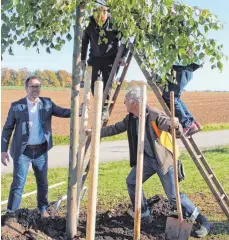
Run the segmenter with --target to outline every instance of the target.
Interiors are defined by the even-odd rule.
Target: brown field
[[[195,116],[197,120],[203,124],[220,123],[229,123],[229,92],[223,92],[221,93],[217,92],[184,92],[182,98],[188,107],[191,113]],[[1,122],[2,127],[6,119],[9,108],[11,103],[25,96],[25,90],[2,90],[1,109]],[[49,97],[58,105],[66,108],[70,106],[70,90],[43,90],[42,95],[43,96]],[[123,119],[126,114],[125,107],[123,103],[125,92],[121,91],[114,109],[109,122],[111,124]],[[53,117],[53,135],[69,135],[69,119],[64,119]],[[154,106],[161,109],[160,105],[154,96],[153,92],[148,92],[148,102],[150,106]],[[93,109],[91,107],[91,112]],[[91,124],[91,118],[90,121]]]

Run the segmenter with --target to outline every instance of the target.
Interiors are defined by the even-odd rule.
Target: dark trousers
[[[103,92],[104,91],[109,77],[111,72],[112,68],[115,58],[115,55],[113,58],[113,56],[109,58],[89,58],[88,63],[89,66],[92,66],[92,72],[91,87],[91,91],[94,96],[94,86],[95,82],[102,73],[103,88]],[[108,100],[109,98],[109,93],[107,98]]]
[[[143,183],[147,181],[150,177],[157,173],[159,177],[165,192],[172,206],[176,209],[176,199],[175,190],[174,175],[174,171],[173,166],[170,166],[168,172],[164,175],[157,162],[155,158],[148,155],[148,154],[144,153],[143,172],[143,177],[142,181]],[[184,216],[189,218],[195,220],[198,215],[200,211],[185,194],[181,193],[180,194],[182,209]],[[136,166],[134,166],[130,172],[126,180],[128,192],[132,203],[133,209],[135,208],[135,200],[136,178]],[[143,213],[147,211],[148,207],[147,201],[144,194],[143,189],[142,192],[141,207],[142,213]]]
[[[40,211],[45,211],[48,205],[48,187],[47,172],[48,166],[47,161],[48,159],[46,150],[45,153],[42,149],[36,150],[35,148],[31,150],[26,150],[18,159],[14,161],[13,177],[13,181],[11,185],[7,209],[11,211],[14,211],[18,209],[20,205],[24,187],[27,177],[30,164],[32,163],[32,167],[36,178],[37,188],[37,204]]]
[[[178,117],[181,124],[184,128],[188,127],[191,123],[195,122],[195,120],[193,116],[189,111],[187,107],[181,99],[181,94],[188,83],[192,80],[193,76],[193,72],[192,71],[184,70],[180,70],[176,72],[176,79],[177,83],[178,84],[169,82],[168,85],[168,91],[164,90],[162,96],[168,107],[170,108],[170,91],[174,91],[174,96],[175,112],[175,116]]]

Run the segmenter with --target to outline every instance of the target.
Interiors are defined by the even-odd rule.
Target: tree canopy
[[[217,67],[222,72],[223,64],[223,58],[228,58],[222,53],[223,45],[218,43],[213,39],[207,37],[210,30],[218,30],[223,27],[216,16],[207,10],[189,6],[184,3],[179,3],[172,0],[108,0],[103,2],[110,10],[114,28],[120,31],[119,37],[123,35],[126,41],[131,37],[135,37],[135,51],[144,56],[144,67],[152,69],[160,75],[165,82],[166,73],[170,72],[172,65],[177,61],[179,56],[184,65],[200,60],[201,63],[208,56],[213,69]],[[60,50],[66,42],[72,39],[72,27],[74,27],[76,8],[79,4],[85,5],[86,17],[82,24],[87,25],[87,17],[91,15],[93,8],[99,3],[91,0],[79,1],[81,0],[51,0],[47,1],[43,0],[38,1],[34,0],[5,0],[2,4],[2,54],[6,51],[13,55],[12,45],[15,43],[26,48],[33,47],[39,52],[40,47],[45,47],[48,54],[53,50]],[[106,37],[101,31],[101,36],[102,40],[106,41]]]

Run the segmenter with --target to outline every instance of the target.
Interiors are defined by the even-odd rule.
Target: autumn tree
[[[7,86],[12,85],[11,73],[10,69],[6,68],[2,68],[1,71],[1,83],[3,86]]]
[[[57,77],[59,81],[61,86],[64,87],[70,87],[72,83],[72,79],[70,74],[64,70],[60,70],[56,72],[57,76]]]

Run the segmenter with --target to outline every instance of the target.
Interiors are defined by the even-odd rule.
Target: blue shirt
[[[38,97],[33,104],[27,97],[27,101],[29,117],[29,134],[28,145],[37,145],[42,143],[46,141],[42,127],[42,125],[39,112],[42,102],[41,101]]]

